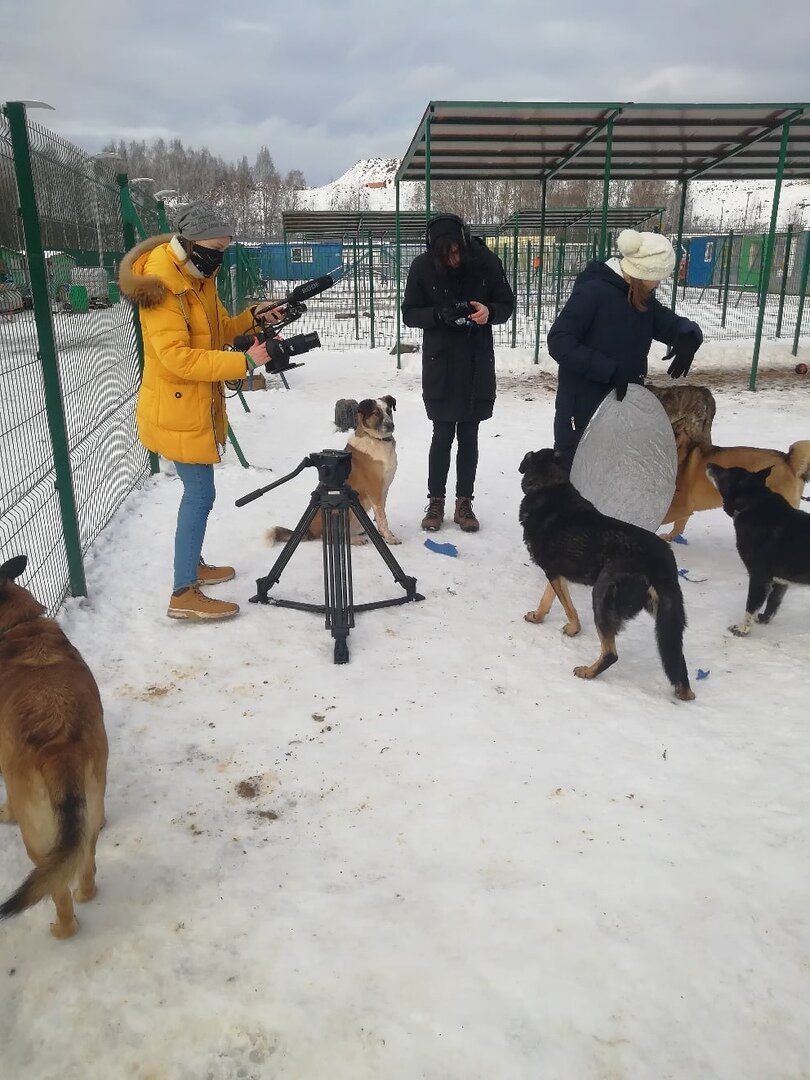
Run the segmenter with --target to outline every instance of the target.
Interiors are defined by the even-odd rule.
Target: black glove
[[[628,379],[620,373],[616,373],[613,378],[610,385],[615,389],[617,401],[621,402],[624,398],[627,392],[628,386]]]
[[[677,335],[674,341],[663,358],[664,361],[673,359],[667,370],[671,378],[680,378],[687,374],[693,361],[695,354],[702,343],[703,336],[698,327]]]

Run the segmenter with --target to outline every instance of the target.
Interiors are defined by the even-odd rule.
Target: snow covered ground
[[[288,378],[293,389],[249,394],[250,415],[230,410],[252,470],[242,470],[231,453],[217,472],[218,493],[205,557],[236,564],[238,578],[211,591],[244,604],[240,618],[224,625],[183,625],[166,620],[178,481],[166,472],[135,493],[94,546],[88,566],[89,600],[70,600],[60,619],[99,677],[110,740],[108,819],[98,850],[99,898],[79,910],[80,934],[65,944],[50,937],[48,903],[0,927],[0,1076],[9,1080],[311,1080],[523,1078],[550,1080],[800,1080],[810,1071],[810,974],[807,710],[810,593],[791,590],[775,623],[739,641],[725,628],[742,613],[746,586],[729,519],[718,510],[695,516],[677,553],[690,622],[685,648],[697,701],[676,703],[659,666],[650,619],[642,615],[619,638],[620,662],[592,684],[574,679],[571,668],[597,655],[588,590],[573,588],[584,632],[566,640],[557,607],[542,627],[524,622],[544,583],[526,555],[517,519],[520,457],[550,441],[554,378],[548,362],[533,368],[526,352],[503,350],[496,416],[482,426],[476,536],[448,524],[434,539],[457,544],[457,560],[427,550],[421,530],[429,425],[422,410],[416,355],[398,373],[385,350],[311,354]],[[262,543],[268,524],[295,524],[316,481],[312,470],[241,510],[233,500],[294,468],[307,452],[344,443],[331,424],[336,398],[395,394],[399,471],[389,497],[389,522],[404,543],[393,552],[426,601],[358,615],[348,666],[333,666],[330,636],[317,615],[246,603],[278,553]],[[748,394],[744,347],[707,344],[697,357],[694,377],[716,390],[716,441],[782,447],[810,435],[810,397],[786,345],[765,345],[758,394]],[[320,545],[300,547],[273,592],[300,599],[322,598]],[[353,549],[356,602],[400,594],[376,551]],[[18,830],[0,830],[0,892],[8,895],[29,869]]]

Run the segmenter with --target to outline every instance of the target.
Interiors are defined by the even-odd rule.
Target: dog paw
[[[760,624],[768,624],[772,616],[761,613],[756,615],[756,622]]]
[[[50,930],[52,935],[56,938],[62,940],[68,939],[75,935],[79,927],[79,924],[75,917],[69,923],[55,922],[50,924]]]
[[[383,534],[383,538],[388,545],[392,546],[401,544],[401,542],[396,536],[392,534],[384,535]]]
[[[587,666],[578,666],[573,669],[573,674],[577,677],[583,679],[589,679],[593,677],[590,668]]]
[[[356,546],[360,546],[364,545],[368,543],[368,538],[362,534],[357,536],[352,536],[350,541],[351,545]]]
[[[79,887],[76,888],[73,893],[74,900],[80,903],[85,903],[94,899],[97,895],[98,889],[94,884],[91,889],[84,890]]]
[[[580,632],[581,626],[578,622],[567,622],[562,629],[562,633],[566,636],[571,637],[575,636]]]
[[[728,628],[732,634],[738,637],[747,637],[750,631],[750,627],[741,623],[740,625],[733,625]]]
[[[690,701],[695,699],[695,693],[689,686],[679,686],[675,688],[675,696],[678,700],[685,701]]]
[[[544,621],[545,615],[540,614],[536,611],[529,611],[524,616],[524,620],[530,623],[539,624]]]

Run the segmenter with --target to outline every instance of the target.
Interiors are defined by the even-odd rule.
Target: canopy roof
[[[557,175],[560,179],[604,179],[608,126],[612,119],[611,179],[689,180],[704,177],[726,180],[772,179],[776,176],[783,122],[792,120],[784,177],[804,178],[810,175],[810,104],[662,104],[551,102],[491,102],[438,101],[429,103],[397,173],[397,180],[424,181],[429,173],[431,180],[483,179],[548,180]]]

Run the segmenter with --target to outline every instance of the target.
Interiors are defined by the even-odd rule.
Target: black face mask
[[[189,257],[194,266],[207,278],[212,276],[220,266],[223,260],[224,251],[194,244]]]

